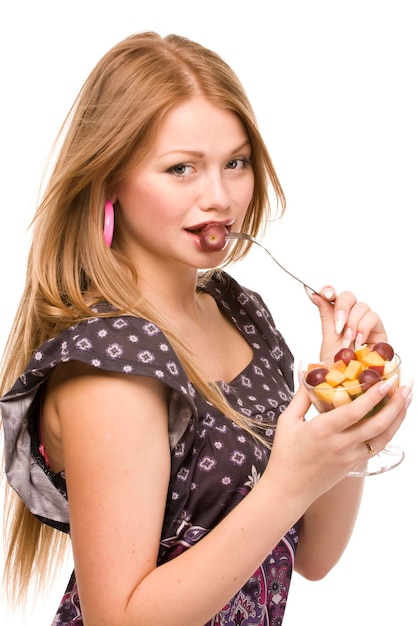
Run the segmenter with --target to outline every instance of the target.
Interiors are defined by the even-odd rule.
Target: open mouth
[[[232,223],[208,222],[203,224],[195,226],[196,227],[185,228],[185,230],[196,235],[201,236],[201,233],[207,232],[207,230],[212,228],[214,229],[218,228],[219,229],[224,229],[228,234],[231,230],[232,226]]]

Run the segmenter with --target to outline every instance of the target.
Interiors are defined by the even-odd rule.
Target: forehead
[[[175,106],[167,112],[160,122],[151,150],[159,152],[168,147],[178,149],[200,149],[206,147],[222,146],[226,148],[234,149],[249,139],[244,125],[237,113],[217,106],[202,96],[195,96]]]

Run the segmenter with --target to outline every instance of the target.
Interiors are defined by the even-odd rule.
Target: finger
[[[288,416],[294,416],[297,418],[304,420],[305,416],[311,405],[311,401],[305,388],[300,385],[294,395],[285,412]]]
[[[357,309],[355,306],[349,319],[347,325],[352,331],[353,340],[356,347],[368,342],[374,344],[380,341],[385,341],[387,337],[384,326],[381,319],[375,312],[365,305]]]
[[[350,403],[332,410],[328,413],[322,414],[325,417],[332,417],[333,427],[340,432],[354,428],[360,431],[360,440],[363,441],[373,438],[388,428],[397,413],[405,408],[405,397],[397,395],[397,392],[393,392],[393,388],[398,384],[398,376],[394,375],[392,377],[374,385],[368,390]],[[391,396],[391,401],[378,408],[377,412],[371,413],[383,400]],[[383,410],[388,407],[388,411]]]
[[[336,299],[334,303],[334,321],[336,333],[339,335],[344,334],[348,328],[347,324],[351,312],[356,303],[356,298],[352,292],[348,291],[344,291],[339,294]]]
[[[397,389],[388,403],[375,415],[372,418],[364,420],[360,425],[362,428],[362,436],[366,441],[372,439],[372,447],[376,450],[381,450],[389,443],[400,427],[405,418],[407,410],[412,400],[413,386],[413,380],[410,383]]]
[[[364,302],[358,302],[352,292],[345,291],[334,298],[334,288],[330,286],[325,286],[320,292],[320,296],[313,300],[319,309],[322,321],[323,328],[323,332],[331,332],[331,315],[333,315],[335,331],[338,335],[342,335],[343,347],[348,347],[353,343],[356,348],[368,341],[375,342],[386,340],[386,334],[384,326],[379,316]],[[325,299],[326,295],[331,300],[332,308],[327,305]]]
[[[356,299],[353,293],[346,291],[337,296],[333,285],[327,285],[321,288],[319,292],[315,293],[306,290],[307,294],[312,302],[318,307],[321,320],[323,334],[330,336],[333,334],[340,335],[345,328],[349,313],[356,302]]]
[[[335,288],[331,285],[326,285],[320,289],[319,293],[322,298],[330,303],[334,303],[335,299],[336,299],[337,295]]]
[[[365,302],[355,302],[347,313],[343,333],[343,343],[344,347],[350,347],[353,343],[356,348],[360,347],[367,339],[373,327],[375,326],[379,319],[376,313],[375,314]]]

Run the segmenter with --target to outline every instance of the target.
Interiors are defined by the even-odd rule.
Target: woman
[[[283,192],[246,96],[235,74],[215,53],[181,37],[143,33],[127,38],[107,53],[89,76],[64,126],[64,138],[35,220],[25,289],[6,350],[2,383],[7,479],[17,493],[7,566],[13,588],[23,592],[32,576],[42,576],[50,559],[58,554],[60,537],[70,532],[75,569],[53,624],[118,625],[282,624],[293,567],[308,579],[322,578],[339,559],[349,540],[361,500],[362,480],[345,477],[349,471],[388,443],[400,426],[411,398],[411,387],[401,387],[373,420],[359,421],[389,390],[386,383],[376,385],[353,403],[310,421],[303,420],[310,403],[302,388],[293,396],[293,357],[260,296],[238,284],[220,268],[247,255],[251,245],[241,241],[211,252],[201,245],[200,230],[213,224],[259,236],[269,218],[269,188],[285,208]],[[349,291],[338,295],[329,287],[310,297],[320,312],[323,334],[321,358],[331,357],[340,347],[387,340],[381,319]]]

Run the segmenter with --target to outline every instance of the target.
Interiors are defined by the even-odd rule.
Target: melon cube
[[[385,361],[381,355],[375,351],[371,351],[366,355],[362,358],[362,362],[365,367],[378,366],[385,366]]]
[[[323,382],[318,384],[318,385],[314,387],[314,393],[318,400],[322,401],[328,404],[333,404],[334,389],[328,382]]]
[[[354,351],[355,352],[355,356],[358,361],[362,361],[363,357],[370,353],[371,351],[370,347],[366,344],[365,344],[361,346],[361,347]]]
[[[331,365],[331,369],[336,369],[342,372],[344,372],[346,369],[346,363],[342,360],[337,360]]]
[[[363,368],[363,366],[361,362],[355,359],[352,359],[349,363],[346,369],[345,374],[346,378],[351,379],[357,379],[359,375]]]
[[[359,394],[360,390],[360,383],[358,379],[346,379],[342,384],[343,388],[345,388],[351,396],[356,396]]]
[[[342,382],[346,379],[346,375],[344,371],[340,371],[339,369],[335,368],[332,367],[326,375],[325,378],[326,382],[330,384],[332,387],[336,387]]]

